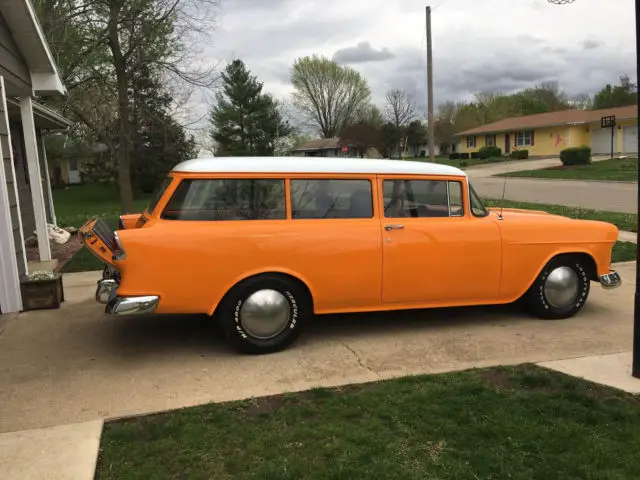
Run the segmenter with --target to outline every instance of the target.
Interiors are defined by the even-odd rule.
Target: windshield
[[[163,182],[158,192],[152,201],[149,205],[147,209],[148,215],[152,215],[158,203],[171,183],[174,177],[167,177]]]
[[[477,194],[470,183],[469,185],[470,203],[472,214],[477,217],[486,217],[489,213],[485,207]]]

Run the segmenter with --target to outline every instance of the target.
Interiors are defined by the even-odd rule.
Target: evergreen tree
[[[217,155],[250,156],[273,155],[276,139],[289,135],[292,131],[291,125],[283,119],[278,107],[278,103],[268,94],[262,92],[263,84],[256,79],[249,71],[242,60],[236,59],[228,65],[222,75],[222,91],[216,94],[216,105],[213,109],[210,116],[210,122],[212,126],[211,137],[217,145]]]
[[[620,78],[620,85],[613,86],[608,84],[594,96],[593,105],[593,109],[600,109],[626,106],[635,104],[637,101],[637,86],[631,82],[628,76],[624,76]]]

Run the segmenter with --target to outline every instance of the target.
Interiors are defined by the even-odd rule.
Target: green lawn
[[[118,189],[114,186],[106,185],[80,185],[78,186],[71,186],[65,189],[53,189],[53,196],[58,224],[63,227],[68,226],[79,227],[90,218],[95,216],[106,217],[119,216],[121,212]],[[150,202],[151,196],[141,196],[134,201],[134,206],[136,211],[142,212]]]
[[[482,199],[487,207],[498,207],[502,205],[506,208],[515,208],[533,210],[542,210],[550,213],[579,219],[605,221],[614,224],[621,230],[637,232],[638,221],[637,214],[631,214],[584,209],[579,207],[572,207],[557,205],[520,202],[505,200],[504,202],[494,199]]]
[[[497,176],[518,177],[547,178],[588,180],[598,180],[621,181],[633,182],[638,180],[638,158],[633,159],[620,159],[606,160],[595,162],[589,165],[574,166],[556,170],[527,170],[502,174]]]
[[[640,398],[531,365],[485,369],[437,375],[415,377],[222,404],[215,404],[155,415],[105,423],[96,479],[322,479],[450,479],[460,480],[497,479],[640,479]]]
[[[616,242],[613,249],[612,254],[612,263],[621,262],[634,261],[637,257],[637,245],[633,243],[629,242]]]

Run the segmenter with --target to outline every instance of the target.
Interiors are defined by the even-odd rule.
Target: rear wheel
[[[284,349],[293,343],[299,335],[301,328],[311,314],[311,303],[307,292],[300,284],[284,276],[268,274],[251,278],[233,288],[223,300],[216,315],[228,341],[236,349],[245,353],[258,354],[272,353]]]
[[[577,257],[566,256],[553,259],[546,265],[524,298],[530,312],[534,315],[544,319],[562,319],[571,317],[582,309],[588,297],[590,289],[590,282],[587,272],[587,267],[581,259]]]

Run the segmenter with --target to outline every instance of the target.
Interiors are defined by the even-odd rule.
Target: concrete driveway
[[[481,366],[546,361],[581,356],[629,351],[631,346],[634,263],[619,265],[625,285],[610,293],[593,284],[591,300],[579,316],[565,321],[544,321],[531,318],[511,308],[497,307],[331,316],[317,318],[292,349],[273,355],[256,357],[239,355],[227,348],[208,319],[203,317],[157,317],[115,318],[105,316],[92,297],[97,273],[69,275],[65,278],[67,302],[61,310],[24,313],[11,323],[0,337],[0,432],[12,431],[86,421],[98,418],[111,418],[205,403],[328,386],[369,381],[409,374],[430,373]]]
[[[606,182],[550,179],[516,178],[493,177],[495,175],[510,172],[541,169],[560,164],[560,159],[542,159],[540,160],[518,160],[472,167],[466,170],[476,191],[484,198],[501,199],[504,190],[506,200],[536,203],[556,204],[570,206],[578,206],[582,208],[627,213],[637,213],[637,184],[622,182]],[[607,160],[605,157],[596,157],[593,161]]]

